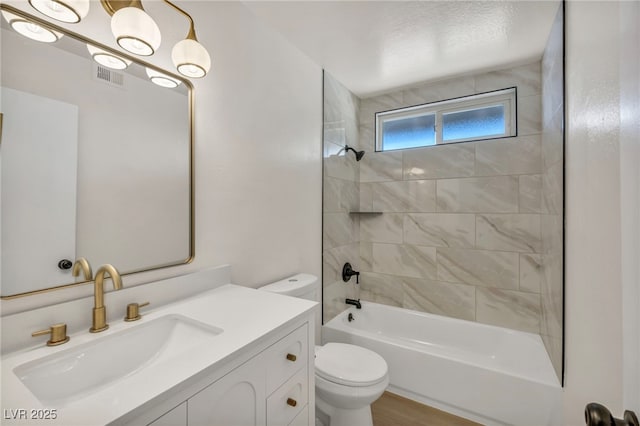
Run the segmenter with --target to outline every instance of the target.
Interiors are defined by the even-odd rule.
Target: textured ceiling
[[[276,30],[360,97],[370,96],[400,87],[474,72],[499,68],[511,64],[522,64],[541,58],[559,2],[555,1],[271,1],[243,2],[264,22]]]

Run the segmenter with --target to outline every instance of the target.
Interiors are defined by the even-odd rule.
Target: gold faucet
[[[72,273],[73,276],[75,277],[79,276],[80,270],[82,270],[85,280],[89,281],[93,280],[93,276],[92,269],[88,261],[83,257],[79,257],[75,262],[73,266]]]
[[[106,308],[104,305],[104,282],[105,274],[111,277],[114,289],[118,290],[122,288],[122,281],[119,273],[115,267],[109,264],[105,264],[99,268],[95,275],[94,290],[93,326],[88,330],[93,333],[104,331],[109,327],[106,321]]]

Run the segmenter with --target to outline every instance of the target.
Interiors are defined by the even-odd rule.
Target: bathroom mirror
[[[189,262],[194,254],[192,204],[192,87],[188,81],[2,4],[2,69],[1,90],[2,134],[0,155],[1,167],[1,297],[11,298],[84,282],[84,277],[72,278],[70,266],[76,258],[85,257],[95,269],[108,262],[124,274],[145,271]],[[52,30],[57,41],[46,43],[32,40],[14,31],[7,21],[26,20]],[[101,55],[107,66],[96,63]],[[104,55],[115,53],[119,58],[108,58]]]

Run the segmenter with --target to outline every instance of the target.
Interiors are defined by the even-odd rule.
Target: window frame
[[[455,143],[504,138],[517,137],[517,86],[503,89],[429,103],[383,111],[375,113],[375,152],[381,152],[420,148]],[[491,107],[503,105],[505,114],[505,134],[466,138],[443,141],[443,115]],[[383,149],[382,132],[384,123],[388,121],[418,117],[428,115],[435,115],[435,121],[434,136],[435,144],[393,149]]]

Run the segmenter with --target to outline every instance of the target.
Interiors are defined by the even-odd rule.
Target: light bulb
[[[115,12],[112,17],[111,22],[111,26],[112,32],[118,44],[124,49],[137,55],[146,56],[152,55],[160,45],[161,39],[161,34],[157,25],[151,17],[143,10],[136,7],[125,7]]]
[[[132,62],[132,61],[119,56],[89,44],[87,44],[87,48],[93,59],[98,63],[104,66],[112,69],[121,70],[127,68]]]
[[[168,88],[174,88],[181,84],[181,81],[165,74],[154,70],[147,67],[146,72],[151,81],[156,84],[163,87]]]
[[[57,0],[28,0],[32,7],[47,16],[66,23],[76,23],[81,21],[88,14],[90,6],[89,0],[64,0],[64,2]]]
[[[51,43],[60,39],[64,34],[49,29],[27,20],[19,16],[3,10],[2,14],[5,19],[15,31],[22,35],[35,41]]]
[[[187,77],[192,78],[200,78],[205,76],[210,69],[211,65],[211,60],[208,52],[200,43],[192,39],[184,39],[176,44],[172,50],[172,60],[178,71]]]

